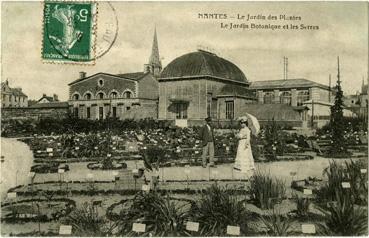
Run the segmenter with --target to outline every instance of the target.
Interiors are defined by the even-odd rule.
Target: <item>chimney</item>
[[[8,78],[5,82],[6,85],[8,86],[9,85]]]
[[[53,94],[53,100],[56,101],[60,101],[58,99],[58,95],[57,94]]]
[[[82,71],[80,72],[79,73],[80,79],[86,78],[86,72]]]
[[[46,94],[43,94],[43,97],[46,97]]]
[[[147,73],[151,71],[150,69],[150,65],[148,64],[144,64],[144,73]]]

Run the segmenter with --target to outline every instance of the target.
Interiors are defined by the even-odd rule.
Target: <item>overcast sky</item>
[[[177,57],[196,50],[201,45],[214,49],[218,55],[235,63],[245,74],[249,81],[279,79],[283,78],[283,56],[289,57],[289,78],[304,78],[328,85],[328,76],[332,73],[332,82],[335,82],[337,73],[337,56],[340,56],[343,87],[344,93],[354,93],[360,89],[363,77],[367,81],[368,57],[368,8],[366,2],[338,2],[294,3],[272,2],[254,3],[236,2],[232,3],[216,2],[169,2],[112,2],[118,18],[119,30],[117,40],[108,53],[97,60],[94,66],[65,65],[61,64],[45,64],[41,62],[42,2],[3,2],[1,19],[2,25],[2,80],[9,79],[11,86],[20,86],[30,99],[39,99],[43,93],[50,95],[56,92],[63,101],[68,99],[68,83],[76,79],[79,71],[85,71],[90,75],[98,72],[121,73],[142,71],[149,58],[155,24],[157,29],[160,55],[164,67]],[[273,31],[269,30],[225,30],[220,28],[220,23],[241,23],[233,19],[223,20],[206,20],[197,18],[199,13],[224,13],[229,15],[244,14],[280,15],[281,14],[301,16],[302,21],[295,21],[295,24],[318,25],[320,30]],[[256,23],[272,23],[269,21],[259,21]]]

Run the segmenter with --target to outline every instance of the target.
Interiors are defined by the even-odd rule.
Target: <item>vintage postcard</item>
[[[369,6],[367,2],[314,2],[270,2],[149,1],[44,0],[40,1],[1,1],[1,161],[0,166],[1,236],[51,236],[95,237],[148,236],[160,237],[297,236],[368,236],[368,50]]]

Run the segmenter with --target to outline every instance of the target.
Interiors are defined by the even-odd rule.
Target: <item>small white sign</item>
[[[150,191],[150,186],[148,185],[142,185],[142,191],[146,191],[146,192]]]
[[[186,230],[191,231],[195,231],[196,233],[199,229],[199,223],[197,222],[187,222],[186,225]]]
[[[351,186],[349,182],[342,182],[341,186],[342,184],[342,188],[350,188]]]
[[[195,151],[195,154],[199,154],[199,151]]]
[[[111,154],[107,154],[107,157],[111,157]]]
[[[142,148],[146,150],[148,148],[146,146]]]
[[[134,174],[138,174],[138,169],[133,169],[132,172]]]
[[[314,224],[303,224],[301,225],[302,233],[307,234],[314,234],[316,233],[316,229]]]
[[[363,174],[367,173],[367,169],[362,169],[359,171]]]
[[[61,225],[59,229],[59,235],[71,235],[72,233],[72,226],[68,225]]]
[[[304,192],[303,190],[304,195],[312,195],[313,193],[311,189],[304,189]]]
[[[119,172],[115,171],[113,171],[113,175],[116,176],[118,176]]]
[[[46,152],[50,153],[48,152],[53,152],[53,148],[48,148],[47,147]]]
[[[53,153],[49,153],[49,157],[52,157],[53,155]]]
[[[230,149],[227,145],[226,150],[227,151],[231,150]]]
[[[94,147],[95,150],[98,150],[98,147]]]
[[[41,153],[41,150],[37,150],[37,153]]]
[[[61,146],[61,143],[57,143],[58,146]]]
[[[58,173],[61,174],[65,172],[65,170],[63,169],[58,169]]]
[[[227,234],[230,235],[234,235],[239,236],[240,234],[240,227],[238,226],[232,226],[228,225],[227,228]]]
[[[111,148],[114,150],[116,150],[116,147]]]
[[[9,192],[11,193],[7,193],[7,198],[9,199],[13,199],[17,197],[17,193],[15,192]]]
[[[138,223],[133,223],[132,227],[132,231],[137,232],[145,232],[146,228],[146,224]]]
[[[76,150],[79,150],[79,147],[75,147]]]

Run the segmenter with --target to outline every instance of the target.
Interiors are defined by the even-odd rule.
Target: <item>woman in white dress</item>
[[[239,170],[241,173],[245,173],[251,176],[253,173],[255,169],[254,161],[250,142],[251,136],[250,130],[248,127],[248,123],[246,119],[241,119],[240,122],[241,128],[236,137],[239,141],[237,151],[234,167],[235,170]]]

